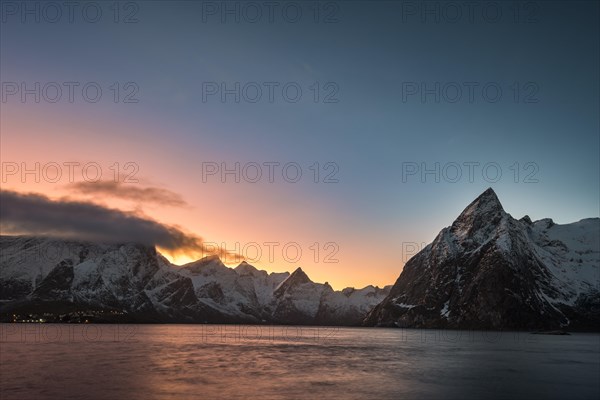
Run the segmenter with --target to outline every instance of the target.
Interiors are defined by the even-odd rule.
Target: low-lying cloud
[[[178,227],[166,225],[135,213],[118,210],[87,202],[67,200],[53,200],[38,194],[25,194],[12,191],[1,190],[0,195],[0,226],[2,234],[20,234],[52,236],[86,241],[115,243],[132,242],[158,246],[174,254],[183,253],[201,255],[215,254],[214,246],[205,246],[201,237],[185,232]],[[217,254],[221,256],[226,254],[221,250],[216,250]]]

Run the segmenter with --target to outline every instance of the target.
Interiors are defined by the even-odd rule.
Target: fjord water
[[[600,334],[577,333],[567,336],[533,335],[523,332],[416,330],[396,329],[229,325],[105,325],[1,324],[0,329],[0,399],[17,399],[291,399],[438,399],[449,398],[472,399],[592,399],[599,397],[600,357]]]

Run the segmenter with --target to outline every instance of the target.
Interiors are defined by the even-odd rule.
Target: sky
[[[230,267],[244,259],[265,271],[290,271],[299,266],[316,282],[329,282],[335,289],[393,284],[407,259],[453,221],[468,204],[489,186],[495,190],[506,211],[518,219],[527,214],[534,220],[549,217],[562,224],[600,215],[599,4],[592,1],[495,2],[373,1],[193,2],[189,1],[85,2],[17,2],[1,1],[0,71],[2,86],[0,130],[3,206],[2,234],[50,234],[92,239],[140,239],[154,244],[178,265],[216,251]]]

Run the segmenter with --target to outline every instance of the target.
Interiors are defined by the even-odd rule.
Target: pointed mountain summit
[[[503,210],[501,203],[497,195],[494,190],[490,187],[482,193],[466,207],[463,213],[467,212],[471,210],[488,210],[496,208],[497,209]]]
[[[312,283],[312,281],[302,269],[303,268],[299,267],[297,269],[293,271],[289,278],[285,281],[289,281],[292,282],[292,281],[297,284],[300,283]]]
[[[565,225],[554,225],[541,221],[516,220],[503,210],[501,203],[492,189],[488,189],[469,204],[450,227],[443,229],[432,242],[407,262],[400,276],[384,301],[372,310],[365,320],[365,324],[422,328],[490,329],[557,329],[565,327],[587,329],[600,322],[600,294],[597,289],[600,261],[600,245],[591,240],[599,235],[600,225],[581,222]]]
[[[506,214],[496,194],[491,187],[489,188],[468,205],[454,222],[451,228],[452,232],[462,236],[467,235],[471,235],[481,229],[488,227],[493,227],[499,223]]]
[[[238,266],[233,269],[239,274],[242,275],[249,275],[253,276],[257,274],[259,270],[250,264],[245,261],[242,261]]]
[[[313,283],[304,271],[299,267],[291,273],[289,277],[288,277],[275,289],[274,294],[278,296],[284,293],[288,290],[303,284],[309,283]]]
[[[477,217],[481,218],[486,217],[488,218],[503,214],[504,210],[500,201],[496,194],[492,188],[488,188],[465,208],[456,221],[468,220],[472,220]]]

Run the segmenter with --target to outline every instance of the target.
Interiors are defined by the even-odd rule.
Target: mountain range
[[[464,209],[452,225],[442,230],[435,239],[407,262],[395,284],[381,288],[370,286],[360,289],[347,288],[337,292],[327,283],[314,283],[300,267],[291,273],[269,273],[244,262],[233,268],[226,267],[216,255],[181,266],[174,266],[153,247],[134,243],[107,244],[34,236],[0,236],[0,321],[40,319],[57,322],[121,322],[239,323],[295,324],[304,325],[354,325],[420,328],[545,330],[551,329],[596,330],[600,327],[600,218],[591,218],[560,226],[548,218],[533,222],[527,215],[517,220],[504,210],[495,192],[489,188]]]
[[[382,289],[372,286],[359,289],[348,288],[335,292],[330,285],[312,282],[300,267],[291,273],[268,273],[244,262],[233,268],[226,267],[217,256],[210,256],[180,267],[172,264],[152,247],[134,243],[106,244],[28,236],[0,236],[0,310],[3,320],[19,319],[70,320],[84,314],[86,320],[101,321],[207,323],[267,323],[323,325],[358,325],[367,313],[387,295],[391,286]]]

